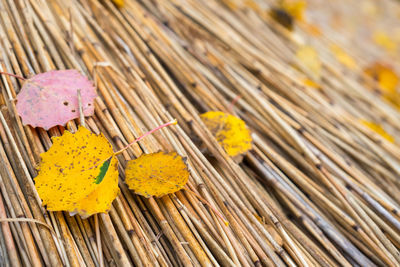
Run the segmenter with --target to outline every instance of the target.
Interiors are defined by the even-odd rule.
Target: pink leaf
[[[94,112],[94,106],[93,101],[97,95],[93,84],[84,76],[76,70],[66,70],[50,71],[36,75],[25,81],[17,97],[17,104],[16,106],[18,113],[22,118],[22,120],[25,125],[29,124],[33,127],[41,127],[47,130],[52,127],[59,125],[64,125],[71,120],[79,117],[79,112],[77,90],[81,89],[83,112],[85,116],[92,116]]]

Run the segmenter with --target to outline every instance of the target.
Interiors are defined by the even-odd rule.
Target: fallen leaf
[[[227,154],[233,157],[243,154],[250,150],[252,146],[252,140],[249,129],[248,130],[244,121],[232,115],[219,111],[210,111],[200,115],[202,120],[206,126],[212,133],[215,137],[219,144],[223,147]]]
[[[39,195],[43,201],[43,205],[47,205],[47,209],[53,211],[67,211],[80,214],[84,218],[96,213],[105,212],[109,209],[112,202],[119,193],[118,180],[117,160],[114,156],[112,146],[102,134],[98,135],[94,134],[84,127],[80,126],[77,132],[73,133],[67,131],[60,137],[53,138],[53,144],[47,152],[41,154],[41,162],[39,168],[39,173],[35,180],[35,185]],[[101,162],[106,158],[106,162]],[[106,170],[104,170],[106,164]]]
[[[300,0],[285,0],[281,2],[281,8],[291,15],[291,16],[297,20],[301,21],[304,20],[304,12],[306,8],[306,1]]]
[[[320,85],[312,80],[307,78],[303,80],[303,84],[309,87],[311,87],[317,89],[322,89]]]
[[[303,26],[305,27],[303,27],[305,31],[306,31],[311,35],[315,37],[319,37],[322,36],[322,31],[319,26],[309,23],[304,23]]]
[[[337,45],[332,44],[330,48],[332,53],[333,53],[338,61],[345,66],[350,69],[355,69],[356,67],[356,63],[353,58],[348,55],[342,48]]]
[[[222,3],[230,9],[233,10],[237,10],[238,8],[238,3],[236,1],[232,0],[222,0]]]
[[[96,91],[92,83],[84,76],[76,70],[61,70],[59,71],[50,71],[36,75],[25,81],[17,97],[17,104],[16,106],[18,113],[21,117],[24,124],[34,127],[41,127],[47,130],[52,127],[59,125],[64,125],[69,121],[79,117],[79,110],[78,105],[77,90],[81,89],[83,112],[85,116],[92,116],[94,112],[94,107],[93,102],[96,96]]]
[[[243,3],[244,6],[254,10],[260,10],[259,3],[256,2],[256,0],[244,0]]]
[[[120,8],[124,6],[125,2],[124,4],[124,0],[112,0],[112,1],[116,6]]]
[[[361,8],[360,9],[363,14],[368,16],[372,18],[377,17],[380,11],[378,6],[378,2],[375,3],[375,1],[363,1],[359,4],[361,4]]]
[[[395,42],[390,38],[388,34],[382,31],[377,31],[373,34],[373,38],[374,42],[383,48],[388,52],[391,53],[395,52],[397,50],[397,46]]]
[[[162,152],[156,152],[158,153],[144,154],[134,160],[129,161],[126,168],[126,179],[125,181],[129,188],[133,190],[138,194],[147,197],[155,196],[160,197],[178,191],[184,187],[188,180],[189,176],[189,172],[184,159],[175,152],[166,153]]]
[[[396,91],[399,81],[399,79],[397,75],[391,67],[387,65],[382,63],[376,62],[364,70],[364,73],[378,82],[379,86],[383,93],[383,95],[392,94],[397,94],[397,89]]]
[[[365,120],[360,120],[361,123],[370,129],[384,138],[390,142],[393,143],[395,142],[395,140],[393,136],[386,132],[382,126],[373,122],[372,122]]]
[[[319,79],[321,74],[322,63],[321,62],[318,54],[313,47],[309,46],[305,45],[307,46],[300,46],[296,53],[296,57],[298,61],[302,63],[302,67],[306,69],[309,74],[313,75],[315,79]]]

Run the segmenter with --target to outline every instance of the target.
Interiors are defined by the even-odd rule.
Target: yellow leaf
[[[304,23],[304,30],[308,32],[311,35],[315,37],[320,37],[322,34],[322,32],[319,26],[309,23]]]
[[[238,3],[236,1],[230,0],[222,0],[222,3],[226,5],[229,9],[233,10],[237,10],[238,8]]]
[[[251,9],[256,10],[256,11],[260,9],[259,5],[257,5],[259,4],[255,2],[257,1],[251,0],[244,0],[244,4],[243,2],[244,6],[245,6]]]
[[[281,4],[281,8],[283,9],[294,18],[301,21],[304,19],[304,13],[306,6],[306,1],[300,0],[284,0]]]
[[[376,1],[363,1],[359,4],[361,4],[361,12],[365,15],[369,16],[373,18],[373,17],[377,17],[379,14],[379,9],[377,3],[374,2]]]
[[[356,68],[356,64],[353,58],[348,55],[342,48],[336,45],[331,45],[331,47],[330,47],[332,52],[335,56],[338,61],[342,64],[350,69],[354,69]]]
[[[317,89],[322,89],[320,85],[312,80],[307,78],[303,80],[303,84],[310,87]]]
[[[238,155],[243,154],[250,150],[252,146],[252,139],[249,130],[248,130],[244,121],[232,115],[224,113],[220,111],[210,111],[200,115],[202,120],[206,126],[212,133],[215,137],[218,142],[230,156],[234,157]]]
[[[124,0],[112,0],[112,2],[120,8],[124,6]]]
[[[397,50],[397,46],[395,42],[389,37],[387,33],[380,31],[376,31],[373,36],[373,41],[374,39],[375,43],[379,45],[391,53],[395,52]]]
[[[383,95],[393,94],[397,94],[397,87],[399,80],[398,76],[397,75],[394,71],[393,69],[386,65],[381,63],[374,63],[373,65],[365,69],[364,72],[369,76],[377,81],[379,85],[383,92]]]
[[[382,126],[373,122],[372,122],[365,120],[360,120],[361,123],[373,131],[381,136],[387,140],[392,143],[396,142],[395,141],[394,137],[390,135],[390,134],[386,132]]]
[[[47,205],[47,209],[53,211],[68,211],[72,213],[78,212],[82,217],[87,217],[93,214],[101,212],[105,212],[109,209],[112,202],[119,193],[118,182],[117,160],[113,155],[113,150],[111,145],[102,134],[98,135],[94,134],[84,127],[80,126],[76,133],[65,131],[62,136],[53,138],[53,146],[46,152],[41,154],[42,161],[39,167],[39,173],[35,180],[35,185],[39,195],[43,201],[43,205]],[[101,181],[96,181],[104,161],[111,157],[110,163],[107,171]]]
[[[318,54],[313,47],[309,46],[302,46],[297,50],[296,55],[297,59],[302,63],[303,63],[303,67],[314,76],[316,76],[313,78],[319,79],[319,78],[321,74],[322,63],[321,62]]]
[[[178,191],[184,187],[188,180],[189,176],[189,172],[184,159],[175,152],[168,153],[158,152],[157,153],[145,154],[134,160],[129,161],[126,168],[126,179],[125,181],[129,188],[133,190],[138,194],[147,197],[155,196],[160,197]]]

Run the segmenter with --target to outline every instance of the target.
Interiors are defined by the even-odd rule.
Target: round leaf
[[[379,124],[377,124],[373,122],[365,120],[360,120],[361,124],[362,124],[367,127],[387,140],[392,143],[395,143],[395,139],[393,136],[386,132],[384,128]]]
[[[309,46],[302,46],[297,50],[296,55],[297,60],[301,63],[300,67],[305,69],[305,70],[308,74],[312,75],[314,79],[319,79],[321,75],[322,64],[318,54],[316,50],[313,47]]]
[[[234,157],[244,153],[251,149],[252,145],[252,139],[249,130],[248,130],[244,121],[232,115],[224,113],[220,111],[210,111],[200,115],[201,118],[206,126],[213,134],[218,142],[230,156]]]
[[[39,173],[35,180],[35,185],[40,197],[43,201],[43,205],[47,205],[47,209],[53,211],[68,211],[72,213],[78,212],[82,217],[87,217],[95,213],[106,212],[119,192],[118,183],[117,159],[113,156],[113,150],[111,145],[103,135],[96,135],[84,127],[80,127],[76,133],[72,133],[67,131],[60,137],[53,138],[53,146],[46,152],[41,154],[42,160],[39,169]],[[104,172],[104,164],[110,159],[106,172]],[[102,167],[104,174],[100,182],[98,178],[101,173]]]
[[[158,152],[157,153],[145,154],[134,160],[129,161],[126,168],[126,183],[130,189],[134,190],[138,194],[147,197],[155,196],[160,197],[167,194],[173,193],[182,189],[187,182],[189,177],[189,173],[184,159],[175,152],[168,153]]]
[[[92,116],[94,112],[94,107],[93,102],[96,96],[96,91],[92,83],[84,76],[76,70],[61,70],[59,71],[50,71],[36,75],[27,80],[23,85],[20,92],[17,96],[17,104],[16,106],[18,113],[21,117],[24,124],[34,127],[41,127],[47,130],[52,127],[59,125],[64,125],[71,120],[79,117],[79,111],[77,94],[77,90],[81,89],[83,112],[85,116]]]

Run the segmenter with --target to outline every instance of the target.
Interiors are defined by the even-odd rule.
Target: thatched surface
[[[268,10],[277,4],[273,1],[243,0],[170,0],[139,1],[127,0],[124,8],[117,9],[111,1],[85,0],[0,0],[0,70],[26,77],[54,69],[78,69],[95,81],[99,96],[95,103],[95,116],[86,118],[86,126],[95,133],[103,132],[117,151],[145,132],[176,117],[180,124],[162,130],[146,138],[119,156],[121,193],[108,213],[84,219],[61,212],[46,212],[32,182],[42,153],[50,148],[52,136],[61,136],[64,126],[46,130],[23,126],[15,108],[15,98],[23,82],[10,76],[1,75],[0,118],[0,219],[0,261],[5,265],[20,266],[193,266],[286,266],[370,266],[377,265],[400,266],[400,112],[381,97],[376,81],[365,75],[363,69],[375,61],[390,63],[396,71],[399,57],[398,50],[386,52],[369,37],[377,30],[388,30],[395,43],[398,24],[399,5],[397,1],[380,1],[375,13],[362,1],[309,1],[305,21],[296,21],[292,33],[272,19]],[[158,150],[173,151],[188,157],[191,176],[186,190],[160,198],[143,198],[130,191],[124,183],[124,168],[128,160]],[[199,114],[210,110],[219,110],[234,114],[244,120],[252,131],[253,149],[245,155],[241,164],[227,155],[201,121]],[[320,78],[309,72],[294,55],[301,44],[311,44],[320,55],[322,66]],[[357,63],[355,69],[348,69],[335,59],[329,49],[333,43],[342,47]],[[380,124],[397,142],[391,143],[360,123],[360,118]],[[312,79],[322,87],[317,89],[304,84],[305,79]],[[75,132],[79,121],[70,121],[65,128]],[[323,34],[313,35],[309,25],[319,26]],[[17,222],[6,222],[7,218],[22,218]],[[218,213],[230,223],[227,227]]]

